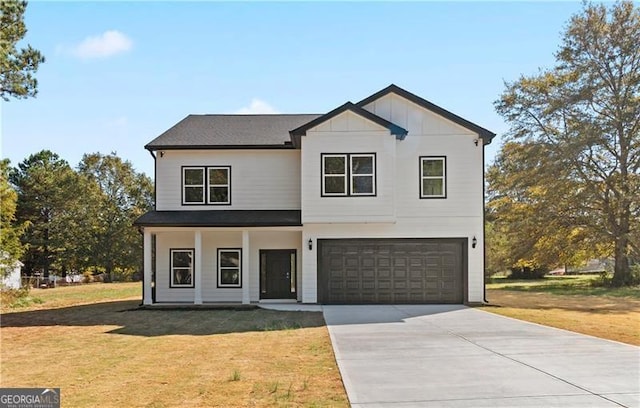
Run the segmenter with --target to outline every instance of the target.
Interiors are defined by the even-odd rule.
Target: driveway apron
[[[615,342],[516,320],[458,305],[414,305],[390,306],[367,305],[363,306],[324,306],[323,310],[338,364],[352,407],[640,407],[640,348]]]

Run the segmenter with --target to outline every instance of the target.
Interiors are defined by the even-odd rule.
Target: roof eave
[[[155,146],[147,145],[144,148],[150,151],[167,150],[226,150],[235,149],[239,150],[244,149],[244,150],[257,149],[295,149],[295,146],[290,142],[284,142],[286,143],[275,145],[256,144],[254,145],[153,145]]]

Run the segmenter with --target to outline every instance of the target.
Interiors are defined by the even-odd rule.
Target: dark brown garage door
[[[466,239],[329,239],[318,241],[318,288],[319,302],[325,304],[463,303],[465,286],[464,271],[466,267]]]

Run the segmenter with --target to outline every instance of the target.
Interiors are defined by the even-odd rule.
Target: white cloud
[[[97,36],[89,36],[76,45],[71,48],[71,53],[75,56],[82,59],[89,59],[104,58],[108,57],[131,50],[134,42],[124,34],[116,30],[109,30]]]
[[[234,113],[239,114],[275,114],[280,112],[266,102],[256,98],[252,98],[250,105],[241,108]]]

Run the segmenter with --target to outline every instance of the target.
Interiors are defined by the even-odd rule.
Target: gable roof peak
[[[289,132],[295,146],[300,146],[300,137],[305,136],[307,131],[330,119],[343,113],[349,111],[381,126],[389,130],[390,134],[395,135],[397,139],[404,140],[408,132],[407,130],[373,113],[350,101],[349,101],[327,113]]]
[[[391,93],[393,93],[445,118],[479,135],[483,140],[484,145],[490,144],[496,134],[449,111],[394,84],[390,84],[389,86],[358,102],[356,106],[363,107]]]

